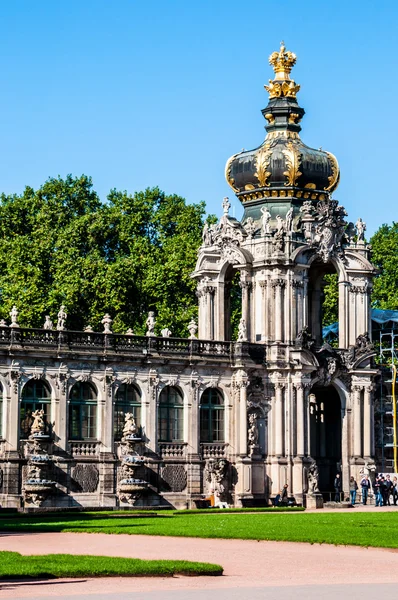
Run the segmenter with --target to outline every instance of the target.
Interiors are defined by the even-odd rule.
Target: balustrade
[[[122,334],[107,334],[99,332],[85,332],[62,330],[62,331],[31,328],[20,328],[0,327],[0,346],[4,344],[12,346],[49,348],[54,347],[62,347],[63,351],[84,350],[90,349],[108,352],[149,354],[191,356],[203,356],[232,361],[235,355],[246,356],[259,363],[265,359],[265,348],[263,344],[257,344],[247,343],[243,344],[230,341],[202,340],[198,339],[153,337]]]
[[[187,444],[185,443],[159,443],[159,451],[161,458],[181,458],[185,457]]]
[[[78,441],[74,442],[69,442],[70,450],[72,456],[81,457],[88,457],[97,456],[99,453],[99,446],[100,446],[99,442],[91,442]]]
[[[226,456],[226,451],[228,444],[224,443],[202,443],[200,444],[202,459],[213,458],[222,458]]]

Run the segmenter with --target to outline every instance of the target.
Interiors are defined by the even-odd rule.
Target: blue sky
[[[157,185],[166,192],[182,195],[190,202],[205,201],[209,212],[220,213],[222,197],[229,194],[236,216],[242,215],[241,206],[223,179],[226,159],[243,148],[257,147],[263,140],[265,123],[260,111],[268,101],[263,86],[273,74],[267,60],[283,38],[287,47],[299,56],[292,75],[302,87],[297,99],[306,110],[301,137],[306,144],[334,152],[340,163],[342,180],[334,196],[346,207],[353,222],[360,216],[367,222],[369,235],[383,223],[396,218],[397,58],[398,54],[397,27],[398,8],[395,2],[286,0],[282,2],[221,0],[188,1],[80,0],[9,0],[0,4],[0,50],[1,72],[0,118],[0,191],[19,194],[27,184],[38,188],[49,176],[91,174],[95,188],[103,200],[111,188],[125,189],[130,192]]]

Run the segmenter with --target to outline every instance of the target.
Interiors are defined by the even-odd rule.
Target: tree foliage
[[[324,284],[323,291],[322,314],[322,326],[324,327],[332,324],[338,321],[338,276],[336,272],[331,274],[326,274],[323,279]]]
[[[59,306],[64,303],[68,314],[68,329],[81,329],[89,324],[96,330],[102,330],[100,323],[104,313],[109,312],[114,320],[113,331],[124,332],[130,326],[137,334],[143,334],[148,310],[156,310],[158,329],[168,326],[175,336],[187,336],[186,326],[190,319],[197,316],[196,283],[189,277],[194,268],[205,216],[205,203],[189,204],[180,196],[163,194],[157,187],[130,195],[113,189],[104,205],[93,190],[91,178],[84,176],[49,179],[37,192],[28,186],[22,195],[0,196],[0,318],[8,319],[12,305],[16,304],[19,311],[19,321],[22,326],[42,327],[46,313],[55,321]]]
[[[394,222],[391,225],[383,224],[373,236],[371,239],[372,253],[372,263],[380,270],[374,281],[374,285],[372,295],[372,304],[373,308],[396,310],[398,309],[398,223]]]

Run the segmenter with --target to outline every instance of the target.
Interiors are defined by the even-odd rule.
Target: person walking
[[[378,474],[375,479],[374,483],[373,484],[373,488],[375,496],[375,503],[376,507],[380,507],[383,506],[383,500],[381,492],[381,483],[382,483],[380,475]]]
[[[339,473],[337,473],[334,482],[335,498],[335,502],[338,503],[341,501],[341,496],[340,498],[341,490],[341,478]]]
[[[352,475],[350,478],[349,484],[349,488],[351,503],[353,505],[355,505],[356,497],[358,486],[358,485],[354,477]]]
[[[395,507],[397,505],[398,495],[398,480],[396,476],[393,479],[393,489],[392,487],[393,503]]]
[[[393,484],[391,480],[391,478],[389,474],[387,474],[384,483],[384,494],[383,496],[384,504],[390,506],[390,496],[392,493]]]
[[[368,496],[370,487],[371,487],[371,483],[369,479],[369,476],[367,474],[362,478],[361,482],[362,500],[363,505],[366,505],[367,503]]]

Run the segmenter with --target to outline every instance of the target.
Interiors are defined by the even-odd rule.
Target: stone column
[[[274,342],[284,342],[283,331],[284,314],[283,297],[283,289],[285,285],[285,280],[281,279],[274,279],[271,283],[274,289],[274,294],[275,298],[274,303],[274,315],[275,323]]]
[[[275,385],[275,429],[274,433],[275,439],[275,456],[284,456],[284,442],[283,419],[283,391],[285,386],[283,382],[276,382]]]
[[[58,392],[57,404],[58,414],[56,420],[57,428],[56,433],[58,437],[57,446],[66,451],[68,447],[68,421],[69,417],[68,390],[68,381],[70,377],[69,373],[59,372],[55,381]]]
[[[7,420],[7,440],[6,451],[9,452],[18,451],[19,447],[19,431],[20,413],[19,398],[21,375],[20,371],[12,370],[10,372],[10,397],[9,401],[7,400],[9,407],[9,412]]]
[[[252,286],[252,282],[247,280],[242,280],[241,278],[240,285],[242,292],[242,318],[244,318],[246,323],[247,333],[247,340],[250,341],[252,336],[251,317],[251,304],[250,299]]]
[[[304,390],[304,400],[305,422],[305,454],[309,457],[311,454],[311,436],[310,413],[310,397],[315,396],[310,394],[310,384],[305,384]]]
[[[259,283],[261,290],[261,341],[268,341],[268,328],[267,324],[268,320],[268,309],[267,286],[267,280],[260,280]]]
[[[296,417],[296,433],[297,455],[300,456],[305,456],[305,418],[304,395],[304,387],[303,383],[295,383],[296,395],[296,408],[297,412]]]
[[[353,438],[353,455],[356,457],[361,457],[362,452],[361,451],[362,444],[361,443],[361,392],[362,388],[358,385],[354,385],[352,388],[353,398],[354,425]]]
[[[199,330],[198,334],[200,339],[214,339],[215,330],[214,323],[214,299],[215,287],[211,285],[211,281],[208,277],[204,277],[198,285],[196,293],[199,300]],[[224,339],[223,330],[222,331],[222,336],[218,339]],[[219,307],[221,310],[223,307]]]
[[[158,452],[158,436],[157,425],[158,403],[159,378],[155,370],[150,370],[148,381],[147,396],[142,406],[143,410],[143,423],[145,427],[145,435],[149,442],[150,449],[154,452]]]
[[[372,456],[372,434],[374,426],[372,415],[372,386],[365,386],[364,391],[364,418],[363,422],[364,428],[363,436],[364,444],[364,457],[369,458]]]
[[[324,402],[321,402],[319,406],[320,410],[319,414],[320,426],[319,430],[320,436],[320,456],[324,458],[326,455],[326,442],[325,419],[325,407]]]

